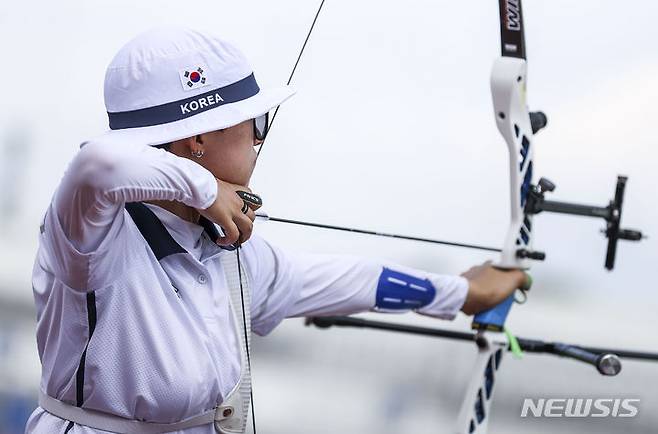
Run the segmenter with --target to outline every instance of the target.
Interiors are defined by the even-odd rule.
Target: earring
[[[191,153],[194,157],[199,158],[203,157],[204,153],[204,152],[203,148],[199,145],[202,145],[201,135],[197,135],[195,138],[195,142],[193,148],[195,149],[191,149]]]

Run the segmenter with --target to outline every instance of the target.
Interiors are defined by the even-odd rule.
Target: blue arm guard
[[[407,274],[394,271],[388,268],[384,268],[379,278],[376,295],[375,309],[379,311],[400,312],[420,308],[427,305],[433,301],[436,294],[436,290],[430,281],[426,279],[421,279]]]

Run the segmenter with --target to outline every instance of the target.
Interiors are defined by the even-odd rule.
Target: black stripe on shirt
[[[73,428],[74,424],[71,420],[63,433],[66,434]]]
[[[158,261],[170,255],[178,253],[187,253],[185,249],[176,242],[156,215],[141,202],[134,202],[132,203],[126,203],[125,207],[142,235],[148,244]]]
[[[86,298],[89,335],[85,348],[81,356],[78,368],[76,374],[76,407],[82,407],[84,398],[83,393],[84,385],[85,367],[86,355],[90,341],[96,326],[97,318],[95,292],[88,292]]]

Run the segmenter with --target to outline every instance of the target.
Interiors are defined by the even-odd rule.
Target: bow
[[[601,218],[606,222],[605,234],[608,239],[605,267],[610,270],[614,267],[617,240],[640,241],[642,232],[620,228],[621,215],[626,177],[618,177],[614,199],[605,207],[545,200],[545,194],[555,190],[555,185],[545,177],[533,184],[533,148],[535,134],[547,125],[547,116],[541,112],[530,112],[526,103],[527,67],[524,27],[521,0],[498,0],[500,13],[501,57],[495,60],[491,74],[491,90],[496,124],[508,148],[510,177],[510,221],[502,248],[395,234],[274,217],[258,212],[257,217],[271,221],[365,234],[500,252],[496,266],[505,269],[519,269],[528,271],[533,260],[544,260],[546,255],[533,249],[533,216],[542,212],[554,212]],[[594,365],[602,375],[617,375],[621,369],[620,357],[658,361],[658,354],[612,349],[587,347],[514,337],[505,331],[505,322],[516,297],[512,295],[499,305],[474,317],[472,324],[473,332],[461,332],[388,323],[349,317],[308,318],[306,322],[324,328],[334,326],[358,327],[409,333],[475,342],[479,349],[471,381],[466,391],[457,423],[457,433],[486,433],[497,372],[507,351],[546,353],[572,358]],[[291,83],[325,2],[322,0],[305,39],[287,83]],[[279,110],[278,106],[269,125],[271,130]],[[524,295],[530,286],[530,278],[521,290]],[[259,156],[264,146],[257,151]]]

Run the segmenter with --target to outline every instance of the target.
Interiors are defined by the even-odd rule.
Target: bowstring
[[[250,348],[247,332],[246,317],[244,299],[244,293],[242,281],[242,270],[240,256],[240,245],[236,250],[237,262],[241,296],[243,326],[247,359],[250,375],[253,374],[251,369]],[[286,85],[290,85],[301,59],[317,21],[324,4],[326,0],[322,0],[318,8],[313,20],[289,77]],[[254,434],[256,434],[256,429],[255,412],[253,394],[253,377],[251,380],[250,396],[252,419],[252,425]],[[279,104],[275,110],[266,132],[270,132],[279,110],[281,106]],[[265,143],[265,138],[257,152],[257,161],[261,153]]]
[[[256,428],[254,404],[253,391],[253,380],[250,355],[250,342],[248,337],[245,305],[244,300],[244,295],[242,269],[240,255],[240,245],[236,249],[237,264],[239,281],[241,299],[242,315],[243,329],[248,367],[251,379],[250,390],[250,399],[252,418],[252,425],[254,434],[256,434]]]
[[[305,39],[301,49],[298,55],[287,82],[286,85],[290,85],[292,81],[294,75],[296,71],[314,28],[324,4],[326,0],[322,0],[313,20]],[[278,105],[275,110],[273,114],[272,118],[268,126],[268,135],[271,130],[281,105]],[[258,159],[266,141],[265,137],[257,153],[257,159]]]

